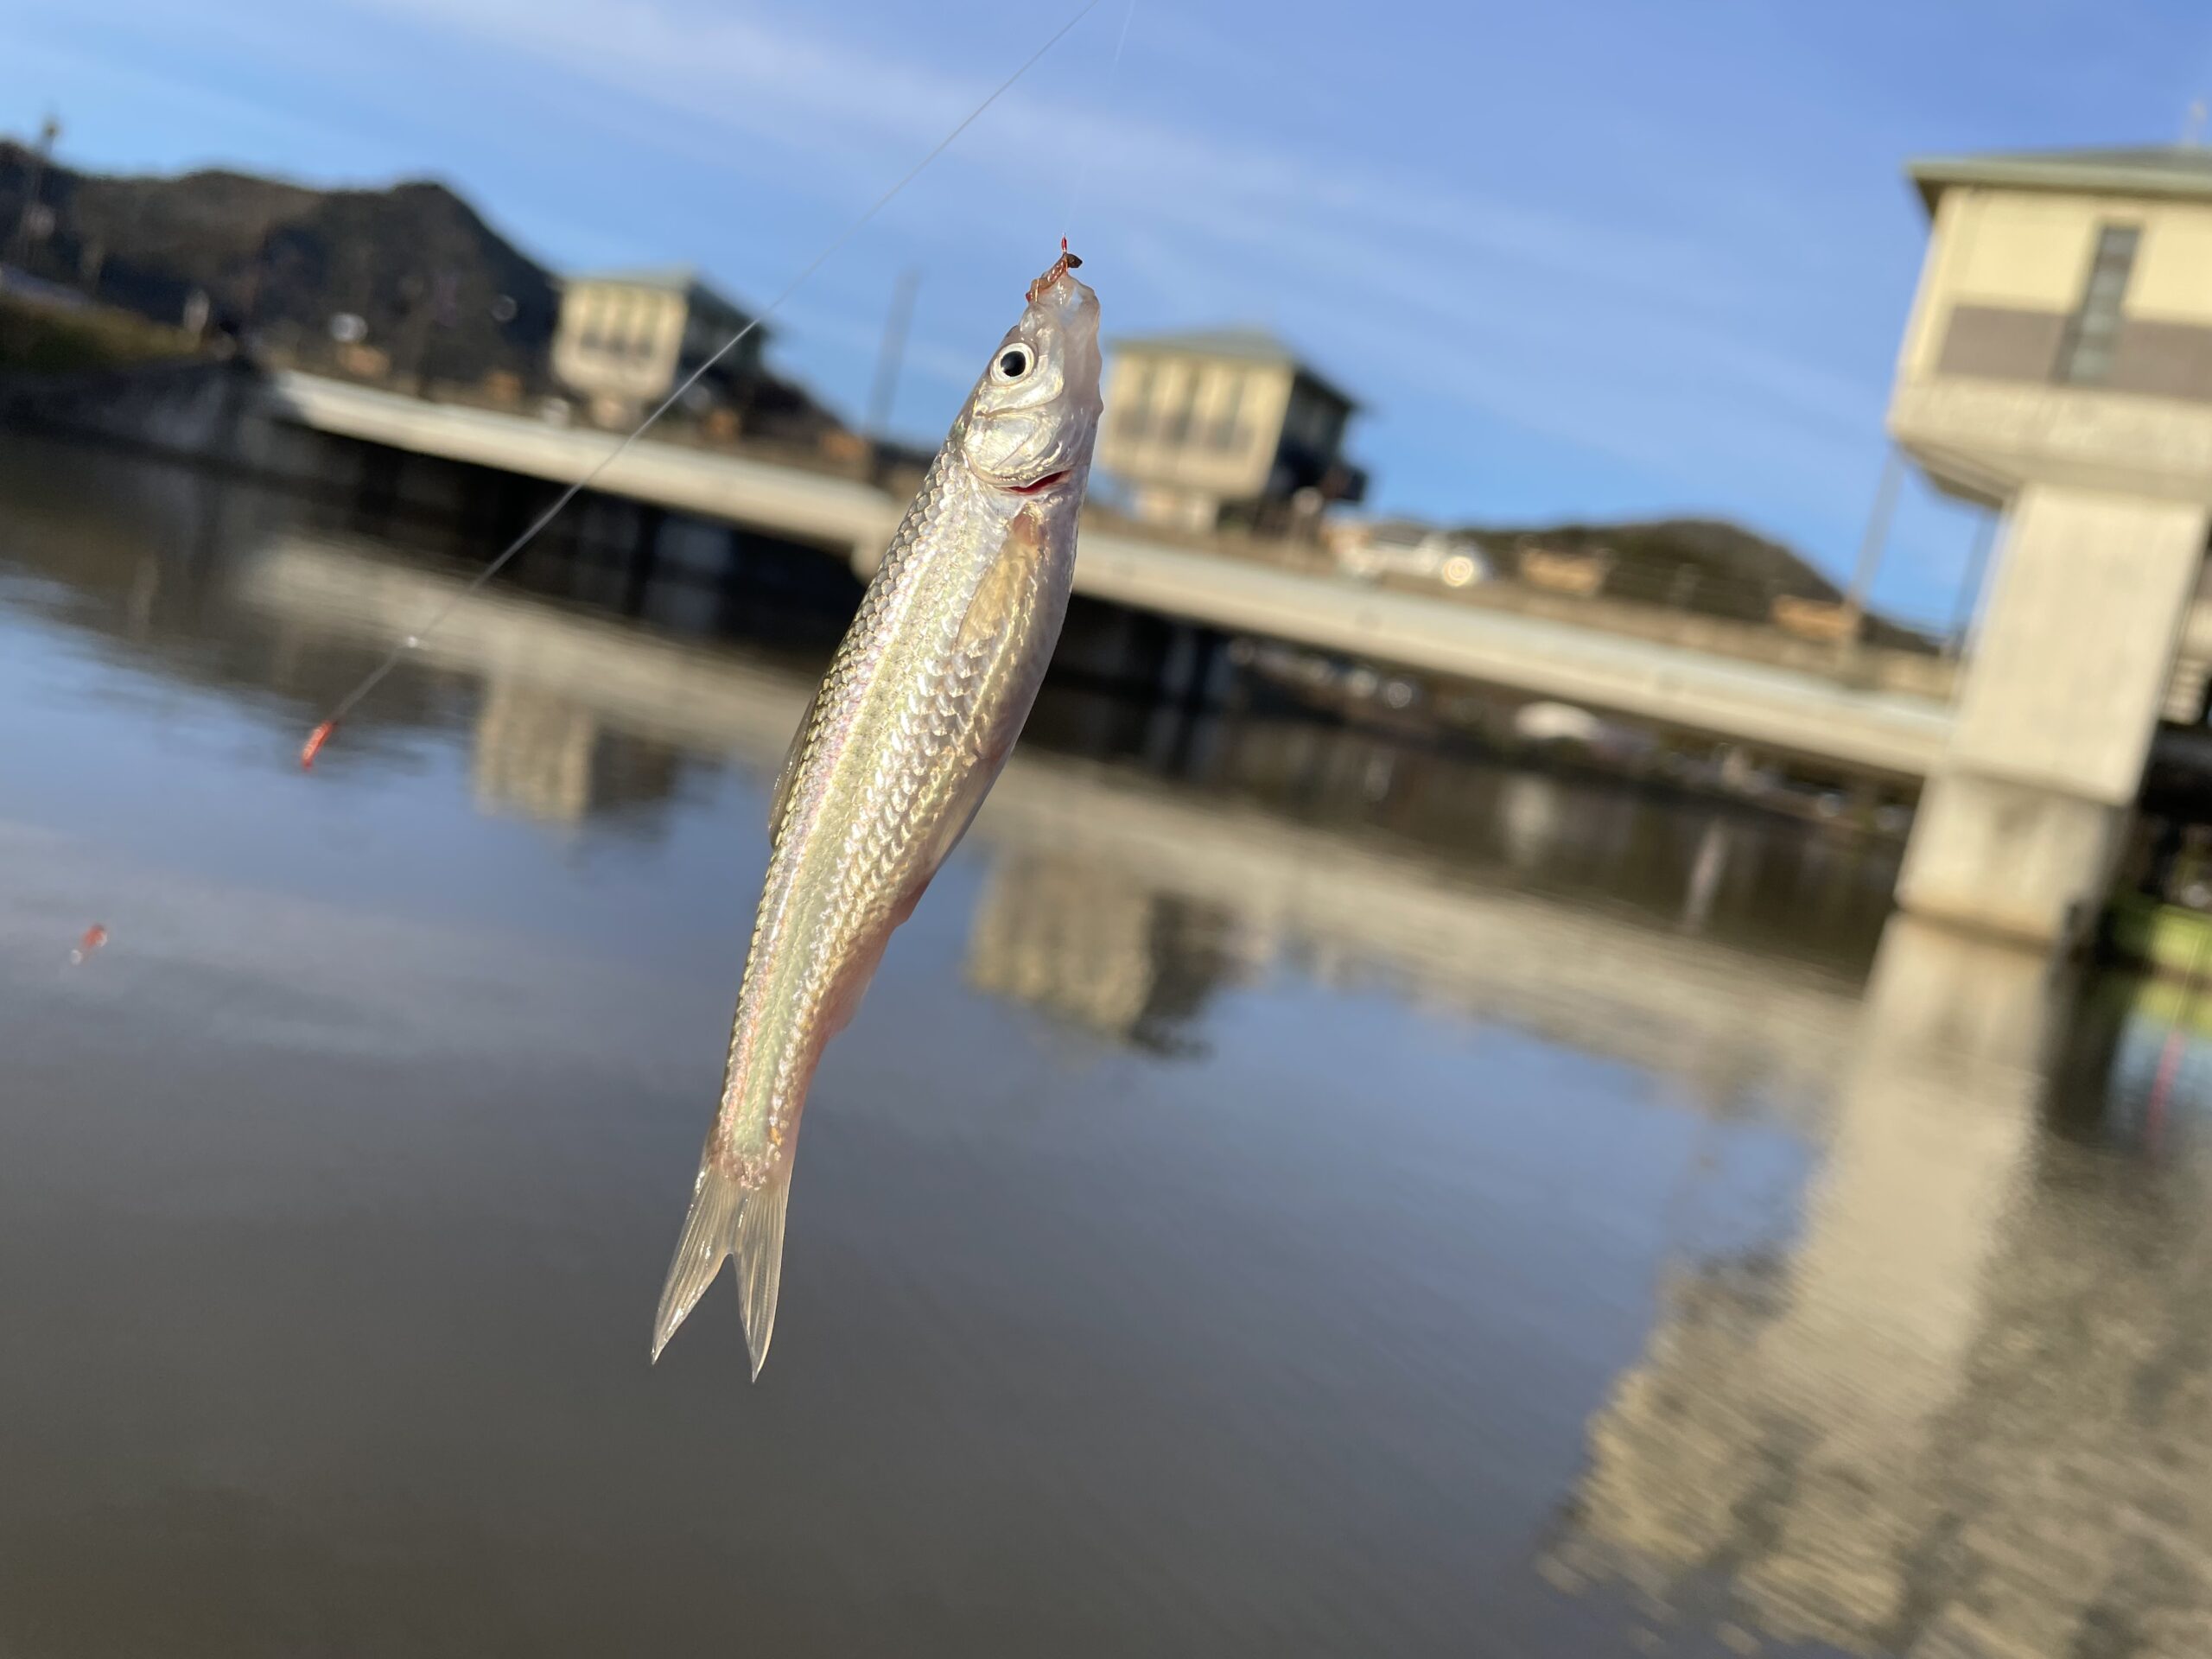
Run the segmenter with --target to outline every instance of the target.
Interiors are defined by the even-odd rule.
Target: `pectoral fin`
[[[772,846],[779,836],[788,810],[800,762],[808,747],[818,715],[822,696],[822,690],[818,688],[802,715],[775,784],[768,811],[768,830]]]

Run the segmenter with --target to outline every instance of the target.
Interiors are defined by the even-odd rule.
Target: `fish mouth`
[[[1047,474],[1028,484],[1007,486],[1008,493],[1024,496],[1034,496],[1066,480],[1071,469],[1065,468]]]

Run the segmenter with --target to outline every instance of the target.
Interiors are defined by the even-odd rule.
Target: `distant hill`
[[[1751,621],[1768,620],[1775,598],[1784,596],[1832,602],[1845,597],[1840,588],[1794,550],[1725,520],[1687,518],[1597,524],[1572,523],[1546,527],[1465,526],[1464,532],[1480,541],[1510,570],[1516,548],[1525,543],[1569,552],[1610,551],[1615,562],[1605,588],[1611,594]],[[1923,634],[1870,613],[1866,622],[1868,640],[1906,649],[1926,649],[1933,643]]]
[[[385,353],[397,370],[471,384],[498,370],[515,374],[528,391],[550,390],[546,365],[559,304],[554,276],[502,237],[461,196],[437,181],[404,181],[386,188],[324,189],[219,169],[151,177],[107,176],[50,166],[39,188],[39,200],[54,213],[54,226],[26,263],[33,276],[66,283],[104,302],[168,325],[182,321],[195,289],[207,295],[216,325],[259,337],[283,351],[327,350],[331,318],[347,313],[365,321],[366,343]],[[771,375],[752,389],[748,410],[772,427],[810,437],[840,425],[803,387]],[[0,259],[8,257],[37,158],[21,144],[0,139]]]
[[[99,300],[169,324],[182,320],[194,289],[206,292],[216,322],[262,333],[277,343],[326,336],[332,315],[349,312],[364,318],[370,339],[407,364],[418,344],[425,372],[469,381],[499,368],[531,378],[540,369],[556,314],[557,298],[550,276],[491,228],[465,200],[438,182],[410,181],[379,189],[323,190],[226,171],[200,171],[172,177],[109,177],[52,166],[46,170],[39,199],[54,214],[54,226],[27,263],[33,275],[69,283]],[[35,158],[20,145],[0,141],[0,236],[13,236]]]

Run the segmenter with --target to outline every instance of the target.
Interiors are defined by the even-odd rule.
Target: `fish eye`
[[[992,378],[1000,384],[1010,384],[1019,381],[1029,373],[1034,364],[1034,353],[1027,343],[1016,342],[1004,347],[993,363]]]

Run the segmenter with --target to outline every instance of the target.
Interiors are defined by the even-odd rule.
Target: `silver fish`
[[[729,1257],[734,1258],[753,1374],[757,1378],[769,1346],[777,1305],[787,1197],[801,1113],[823,1046],[853,1016],[887,944],[969,825],[1027,719],[1064,620],[1101,403],[1097,301],[1063,257],[1028,289],[1027,308],[995,350],[903,520],[796,735],[770,806],[772,853],[740,992],[721,1100],[654,1324],[655,1359]]]

